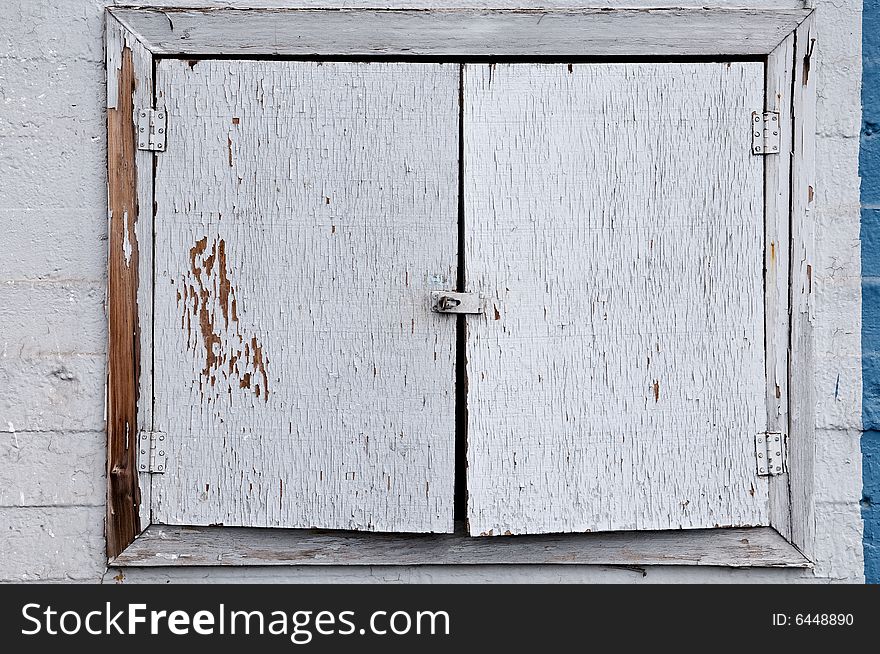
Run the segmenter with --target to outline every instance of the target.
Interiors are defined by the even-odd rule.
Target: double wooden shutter
[[[763,160],[750,154],[750,112],[763,106],[763,63],[613,64],[466,64],[442,64],[203,60],[194,64],[164,58],[157,67],[157,97],[168,112],[168,148],[156,161],[154,421],[168,439],[168,471],[153,477],[152,510],[154,522],[443,533],[452,530],[456,440],[456,320],[430,312],[430,291],[456,288],[461,220],[467,289],[485,297],[485,313],[466,317],[468,519],[472,535],[768,524],[768,483],[755,469],[755,435],[766,429],[763,264]]]

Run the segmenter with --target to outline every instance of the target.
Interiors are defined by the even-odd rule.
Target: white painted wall
[[[818,116],[817,177],[816,347],[817,475],[815,571],[649,568],[643,571],[580,566],[394,567],[316,567],[233,570],[214,569],[106,570],[104,555],[104,393],[106,318],[103,307],[106,281],[105,100],[102,46],[103,10],[111,0],[7,0],[0,15],[0,293],[0,581],[357,581],[361,582],[410,581],[578,581],[645,582],[862,580],[860,419],[861,413],[859,191],[857,171],[860,121],[861,0],[819,0]],[[548,0],[533,4],[511,0],[256,0],[167,0],[156,5],[473,7],[702,5],[706,2]],[[714,0],[716,5],[800,6],[786,0]]]

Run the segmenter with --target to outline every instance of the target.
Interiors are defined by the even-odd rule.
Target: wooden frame
[[[744,567],[811,567],[812,531],[813,398],[811,337],[815,76],[810,73],[816,38],[810,9],[669,9],[497,10],[145,9],[113,7],[106,14],[109,241],[109,320],[107,416],[108,449],[107,554],[113,566],[190,565],[575,563],[613,565],[693,564]],[[543,536],[472,540],[463,535],[423,536],[274,531],[234,528],[192,528],[151,525],[149,473],[137,473],[137,437],[141,430],[152,430],[152,335],[153,269],[153,153],[135,149],[136,109],[152,105],[155,60],[161,58],[259,57],[484,61],[505,60],[748,58],[765,62],[765,110],[784,111],[792,129],[782,133],[781,156],[767,156],[765,166],[767,400],[769,428],[787,435],[791,473],[771,479],[771,527],[738,529]]]

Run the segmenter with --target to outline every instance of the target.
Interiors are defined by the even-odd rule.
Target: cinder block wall
[[[863,119],[862,123],[860,169],[862,180],[861,194],[862,202],[863,330],[863,373],[864,377],[863,420],[865,430],[862,441],[864,489],[863,498],[865,574],[869,582],[880,583],[880,0],[865,0],[863,22]]]
[[[106,278],[106,176],[104,68],[102,46],[103,4],[95,0],[14,0],[0,12],[0,241],[6,254],[0,258],[0,556],[0,580],[97,580],[103,575],[104,456],[104,392],[106,340],[104,305]]]
[[[820,246],[816,269],[817,437],[816,569],[812,571],[648,568],[643,571],[570,566],[292,568],[239,570],[197,569],[107,570],[104,554],[104,399],[106,324],[105,312],[107,229],[103,10],[112,0],[7,0],[0,15],[0,286],[0,581],[492,581],[859,581],[863,580],[860,443],[862,410],[858,152],[860,127],[861,0],[819,0],[820,53],[818,66],[817,229]],[[490,6],[664,6],[701,5],[799,6],[795,0],[638,1],[547,0],[537,3],[513,0],[202,0],[173,0],[151,4],[171,6]],[[877,467],[877,455],[866,446],[866,461]],[[867,407],[866,426],[880,430]]]

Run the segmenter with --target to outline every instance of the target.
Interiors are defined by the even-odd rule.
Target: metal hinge
[[[436,313],[459,314],[479,314],[483,313],[483,304],[482,299],[479,295],[471,293],[462,293],[447,291],[431,291],[431,310]]]
[[[162,432],[141,431],[139,438],[139,445],[138,468],[140,472],[146,472],[160,474],[165,473],[167,468],[167,447],[166,434]]]
[[[776,476],[787,472],[787,447],[785,435],[778,432],[764,432],[757,435],[755,441],[757,471],[759,476]]]
[[[142,109],[138,111],[137,131],[138,145],[138,150],[154,151],[163,152],[166,148],[167,116],[167,112],[163,109]]]
[[[752,136],[752,153],[757,155],[762,154],[778,154],[780,147],[780,137],[781,129],[779,112],[752,112],[751,132]]]

